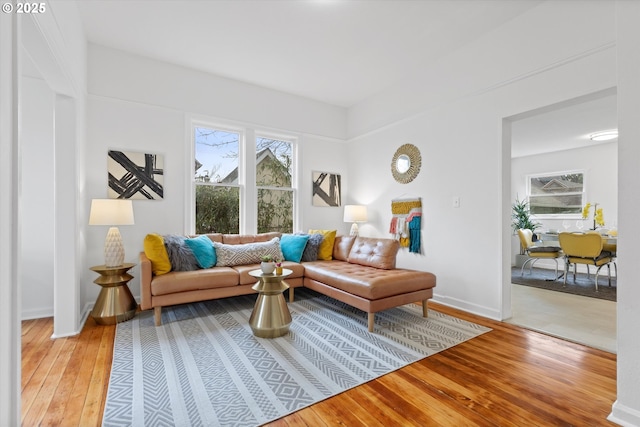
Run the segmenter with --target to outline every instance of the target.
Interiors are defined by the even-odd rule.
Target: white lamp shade
[[[116,225],[134,225],[134,214],[131,200],[113,199],[92,199],[89,223],[91,225],[107,225],[111,226]]]
[[[344,222],[367,222],[367,210],[366,206],[360,205],[345,205],[343,218]]]

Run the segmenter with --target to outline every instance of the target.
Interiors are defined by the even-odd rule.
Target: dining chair
[[[551,280],[556,280],[558,277],[558,259],[563,255],[560,247],[556,246],[536,246],[533,241],[533,232],[529,229],[518,229],[517,231],[524,254],[528,257],[523,264],[521,270],[521,276],[523,276],[525,267],[529,262],[530,274],[534,263],[541,259],[553,259],[556,264],[555,274],[554,279],[548,279]]]
[[[607,251],[611,252],[612,262],[614,266],[615,276],[617,279],[617,264],[616,260],[617,256],[617,242],[613,243],[609,243],[606,238],[602,238],[604,239],[603,246],[603,251]]]
[[[610,264],[613,260],[611,252],[603,250],[603,239],[601,235],[594,231],[584,233],[564,232],[559,233],[559,242],[565,258],[564,284],[566,284],[570,263],[574,265],[574,283],[576,279],[577,264],[583,264],[588,266],[593,265],[597,267],[595,279],[595,283],[596,291],[598,291],[598,278],[601,268],[606,265],[608,269],[609,286],[611,286],[611,277]]]

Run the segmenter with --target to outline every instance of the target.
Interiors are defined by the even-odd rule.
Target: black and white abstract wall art
[[[163,155],[155,154],[109,150],[108,153],[108,188],[109,198],[130,199],[141,199],[148,200],[163,199],[164,195],[163,188],[163,178],[164,174]]]
[[[312,202],[313,206],[337,207],[341,206],[341,176],[338,174],[326,172],[318,172],[314,171],[312,174],[313,187],[312,194]]]

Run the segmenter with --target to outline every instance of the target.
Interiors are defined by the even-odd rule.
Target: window
[[[241,133],[195,126],[194,130],[195,202],[195,232],[199,234],[219,232],[220,233],[239,233],[240,207],[240,188],[238,180],[239,172],[239,153]]]
[[[292,155],[293,147],[291,142],[271,139],[264,137],[256,137],[256,176],[257,198],[257,220],[259,233],[275,231],[286,233],[291,233],[293,229],[293,201],[292,172],[293,160]]]
[[[539,216],[564,215],[568,215],[581,214],[585,196],[584,173],[581,171],[569,171],[559,173],[539,175],[531,175],[527,177],[527,189],[531,214]]]
[[[256,136],[254,129],[233,130],[193,124],[194,164],[195,169],[192,182],[195,188],[195,196],[194,229],[196,234],[211,233],[269,232],[274,231],[291,233],[294,228],[295,199],[294,158],[295,142],[294,138],[270,137],[264,134]]]

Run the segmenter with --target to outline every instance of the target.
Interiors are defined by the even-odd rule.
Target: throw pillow
[[[270,255],[275,259],[281,259],[283,258],[278,237],[276,237],[267,242],[259,242],[243,244],[226,244],[215,242],[213,243],[217,254],[217,266],[230,266],[256,264],[260,263],[262,256]]]
[[[323,239],[320,245],[318,253],[318,260],[332,260],[333,248],[337,231],[338,230],[315,230],[311,229],[308,234],[313,234],[318,233],[323,235]]]
[[[216,265],[216,253],[214,249],[213,243],[205,234],[200,236],[186,239],[185,242],[192,251],[200,268],[209,268]]]
[[[151,234],[147,234],[143,242],[144,253],[151,262],[153,274],[157,276],[160,275],[165,274],[171,271],[171,264],[164,244],[164,240],[162,236],[158,234],[153,233]]]
[[[164,242],[171,265],[173,271],[190,271],[198,269],[199,265],[190,247],[185,242],[187,238],[185,236],[177,235],[163,235]]]
[[[306,245],[309,239],[309,235],[303,235],[283,234],[280,239],[280,244],[283,255],[285,260],[299,263],[301,259]]]
[[[318,253],[320,245],[323,239],[323,235],[318,233],[314,234],[310,234],[302,255],[301,262],[305,262],[314,261],[318,260]]]

